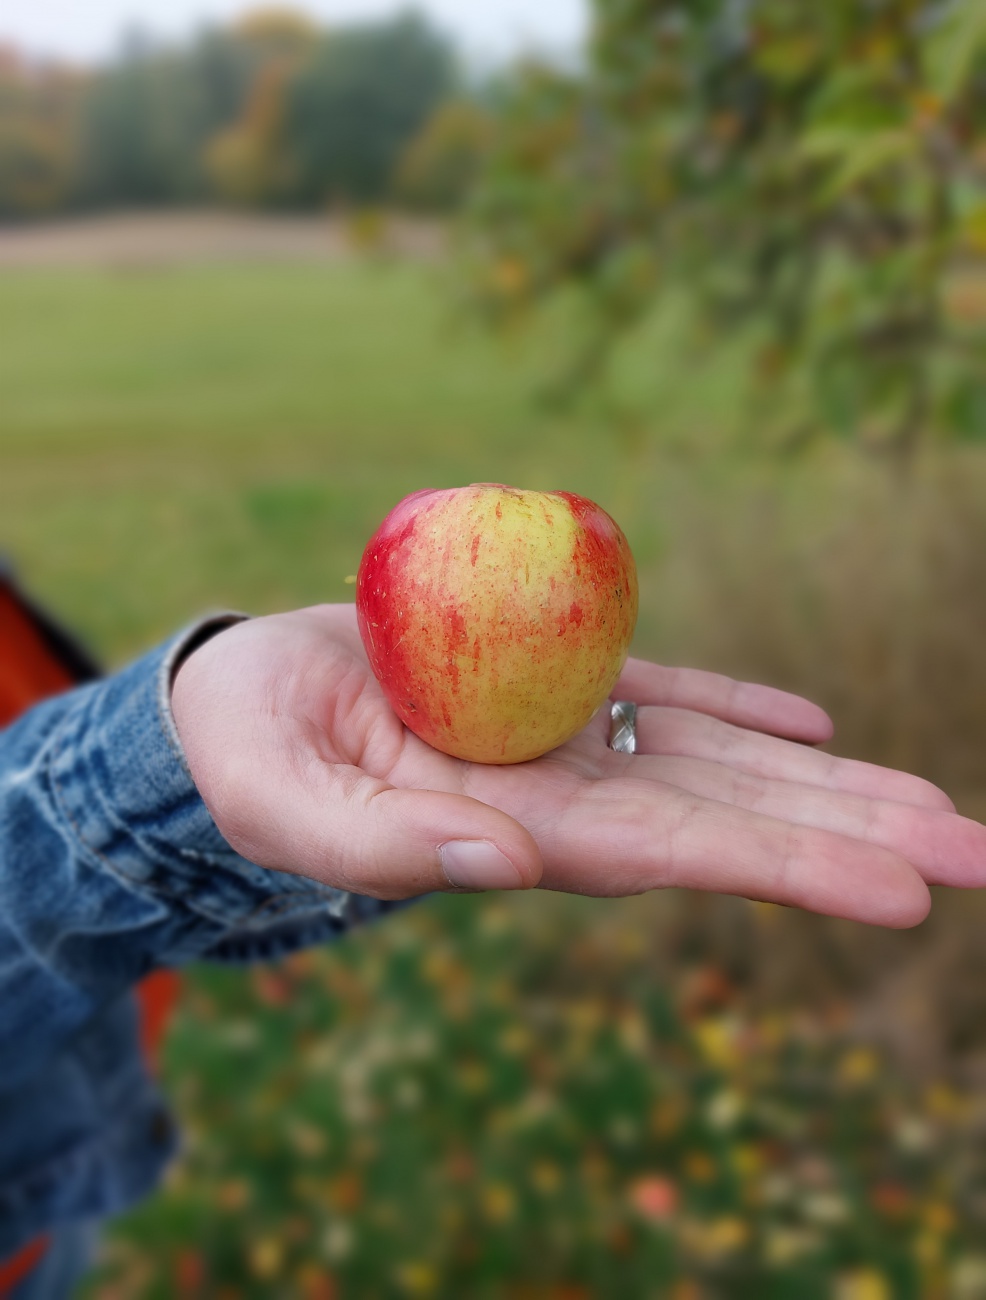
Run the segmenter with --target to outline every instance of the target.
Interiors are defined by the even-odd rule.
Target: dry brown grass
[[[442,250],[442,227],[432,223],[364,214],[352,218],[273,216],[204,210],[167,212],[136,212],[57,220],[29,226],[0,226],[0,268],[35,267],[116,267],[145,268],[233,262],[320,262],[345,259],[366,242],[404,257],[432,258]]]

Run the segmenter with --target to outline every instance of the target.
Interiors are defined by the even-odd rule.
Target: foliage
[[[205,168],[218,197],[245,205],[275,202],[291,196],[296,177],[285,135],[286,117],[286,96],[291,82],[312,56],[318,41],[318,32],[308,20],[289,11],[260,11],[244,18],[233,31],[252,63],[252,73],[234,120],[215,133],[204,147]]]
[[[116,1226],[104,1267],[85,1293],[92,1299],[162,1300],[182,1296],[412,1297],[567,1300],[750,1297],[809,1300],[980,1296],[986,1283],[983,1112],[974,1092],[939,1083],[924,1090],[901,1081],[878,1052],[845,1036],[836,1020],[805,1013],[755,1010],[710,954],[696,954],[669,985],[652,964],[654,902],[623,905],[619,924],[601,922],[598,903],[528,899],[435,899],[331,949],[307,953],[250,973],[196,970],[167,1050],[166,1080],[192,1131],[184,1158],[161,1195]]]
[[[480,249],[476,291],[484,311],[508,320],[574,284],[590,307],[587,340],[564,381],[567,385],[597,374],[614,348],[650,311],[655,300],[683,285],[700,297],[703,341],[752,328],[760,342],[757,369],[763,388],[757,419],[766,430],[797,443],[822,427],[907,454],[922,428],[943,422],[959,435],[986,436],[982,374],[986,351],[984,321],[951,311],[953,286],[983,271],[985,204],[978,187],[986,164],[986,13],[980,0],[840,0],[818,5],[791,5],[785,0],[594,0],[595,27],[587,66],[576,73],[529,67],[514,88],[477,208]],[[799,400],[799,414],[779,428],[775,415],[781,383]]]
[[[162,50],[139,41],[130,43],[117,61],[95,74],[83,107],[79,172],[75,198],[83,206],[146,205],[199,201],[209,192],[203,157],[209,140],[238,115],[255,79],[267,62],[263,51],[234,31],[206,32],[187,47]]]
[[[475,184],[491,145],[494,126],[490,114],[473,101],[458,99],[442,103],[406,147],[399,163],[396,182],[397,195],[413,208],[436,211],[458,208],[465,200]]]
[[[403,149],[454,85],[454,69],[448,45],[419,19],[409,15],[388,23],[331,33],[289,89],[288,130],[299,168],[298,195],[307,202],[319,203],[330,197],[366,203],[386,197]]]
[[[84,80],[77,74],[59,67],[32,68],[12,51],[0,48],[0,219],[34,217],[55,211],[65,203],[73,181],[74,127],[84,90]]]
[[[206,30],[184,44],[161,46],[136,33],[128,37],[117,59],[85,76],[55,68],[30,66],[11,55],[0,56],[0,218],[68,209],[200,203],[218,198],[242,205],[320,207],[328,198],[372,203],[390,199],[398,160],[431,113],[456,87],[455,63],[449,42],[420,19],[410,16],[323,32],[301,14],[277,9],[258,11],[229,26]]]

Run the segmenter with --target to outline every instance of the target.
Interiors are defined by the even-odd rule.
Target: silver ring
[[[636,736],[637,704],[627,701],[615,701],[611,707],[611,720],[609,746],[614,751],[632,755],[636,753]]]

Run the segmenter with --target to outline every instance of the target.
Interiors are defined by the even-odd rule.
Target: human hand
[[[956,815],[949,797],[922,779],[811,749],[831,737],[831,723],[819,708],[790,694],[702,673],[630,660],[612,695],[639,704],[636,756],[608,749],[608,709],[570,742],[534,761],[514,766],[480,766],[442,755],[402,726],[368,667],[352,606],[335,604],[252,620],[223,631],[192,653],[174,680],[173,711],[193,778],[226,840],[247,859],[362,894],[395,900],[436,890],[542,888],[599,896],[625,896],[671,885],[734,894],[888,926],[916,925],[930,908],[927,883],[968,887],[986,884],[986,828]]]

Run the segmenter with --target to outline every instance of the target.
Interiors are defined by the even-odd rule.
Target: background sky
[[[34,54],[89,61],[104,57],[117,47],[121,31],[136,24],[164,38],[183,34],[206,22],[227,19],[250,9],[274,7],[270,2],[252,4],[237,0],[0,0],[0,42],[9,41]],[[585,27],[588,0],[418,0],[414,6],[452,33],[471,56],[484,60],[500,58],[526,46],[567,52],[577,45]],[[280,0],[279,6],[297,8],[309,12],[327,24],[380,17],[410,6],[404,0],[363,0]]]

